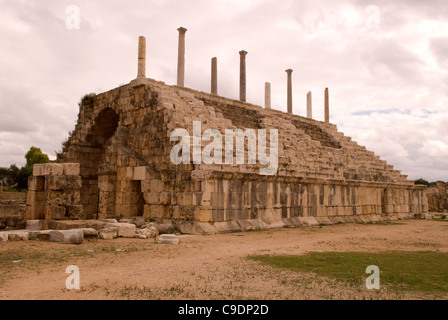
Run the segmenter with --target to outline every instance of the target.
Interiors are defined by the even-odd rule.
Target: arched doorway
[[[112,137],[115,133],[118,127],[119,117],[117,113],[111,108],[106,108],[99,113],[85,139],[85,143],[84,147],[87,152],[83,156],[81,163],[82,172],[81,173],[82,178],[81,203],[83,205],[84,213],[86,219],[96,219],[98,216],[99,195],[98,184],[98,167],[105,163],[105,153]]]

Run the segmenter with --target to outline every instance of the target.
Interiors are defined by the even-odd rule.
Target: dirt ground
[[[0,246],[0,257],[3,261],[0,273],[0,299],[269,299],[415,299],[448,299],[448,294],[436,297],[426,296],[420,293],[397,293],[386,286],[377,291],[370,291],[365,288],[309,273],[298,273],[273,268],[248,259],[248,255],[265,254],[304,254],[308,252],[343,251],[375,252],[396,250],[407,251],[429,251],[448,252],[448,223],[424,220],[407,220],[385,225],[365,224],[352,224],[317,227],[290,228],[205,236],[180,235],[179,245],[167,245],[157,244],[153,240],[125,239],[86,241],[80,246],[34,241],[9,242]],[[68,265],[77,265],[80,271],[81,290],[67,290],[65,284],[68,276],[65,272]]]

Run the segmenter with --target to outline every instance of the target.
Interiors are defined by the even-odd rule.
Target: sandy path
[[[35,250],[45,250],[63,259],[45,258],[30,262],[17,263],[7,270],[3,270],[3,280],[0,284],[0,299],[288,299],[358,299],[371,298],[394,299],[421,297],[410,294],[398,295],[383,287],[378,293],[310,274],[299,274],[263,266],[245,258],[249,255],[260,254],[301,254],[314,251],[365,251],[404,250],[448,252],[448,223],[432,221],[405,221],[401,224],[383,225],[368,225],[354,224],[327,226],[321,228],[309,227],[206,236],[181,235],[179,245],[157,245],[150,240],[128,239],[117,239],[109,241],[91,241],[77,247],[46,242],[14,242],[0,246],[0,253],[10,249],[29,253]],[[81,290],[65,290],[66,268],[70,264],[78,265],[81,275]],[[73,250],[81,254],[70,255]]]

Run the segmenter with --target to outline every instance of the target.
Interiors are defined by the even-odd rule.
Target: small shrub
[[[89,106],[93,105],[94,99],[96,95],[96,93],[88,93],[83,96],[78,104],[79,106],[80,107],[84,105],[85,106]]]

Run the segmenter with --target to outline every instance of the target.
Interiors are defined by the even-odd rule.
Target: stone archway
[[[111,139],[117,130],[119,121],[119,116],[112,108],[106,108],[99,113],[86,137],[84,146],[85,150],[83,159],[81,161],[81,175],[82,179],[81,200],[84,210],[84,215],[86,219],[95,219],[98,217],[99,205],[98,172],[100,165],[104,164],[105,161],[104,156]]]

